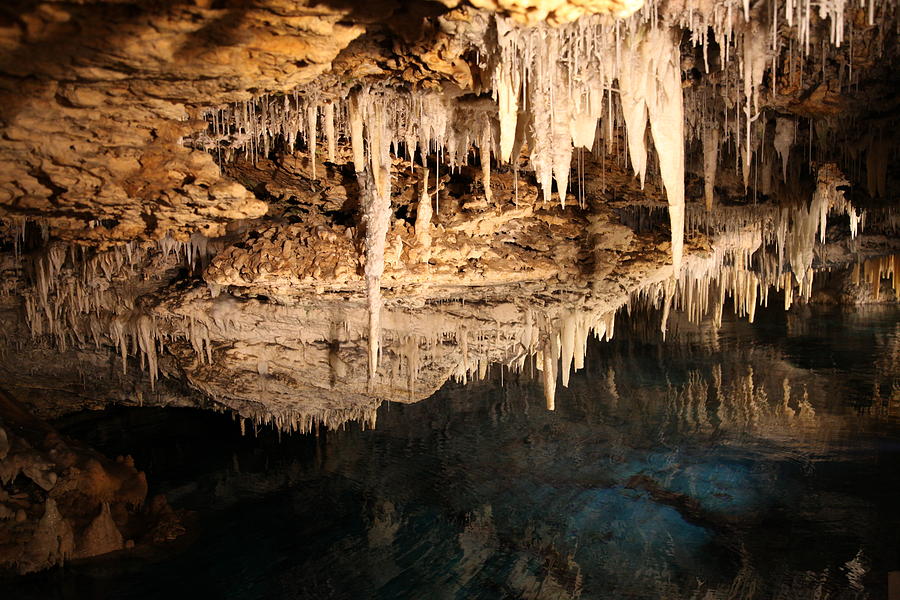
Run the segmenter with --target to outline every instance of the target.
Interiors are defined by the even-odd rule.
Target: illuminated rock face
[[[144,10],[123,3],[41,4],[5,9],[0,31],[0,215],[5,243],[0,259],[6,369],[21,374],[12,392],[25,398],[43,377],[59,377],[73,386],[59,408],[84,390],[84,374],[95,374],[96,393],[111,401],[203,404],[292,430],[373,420],[381,400],[414,401],[428,396],[450,377],[465,380],[498,368],[539,372],[550,409],[556,392],[582,364],[587,338],[611,338],[616,310],[639,302],[659,305],[664,333],[671,310],[719,322],[727,298],[748,319],[777,292],[785,306],[813,298],[814,271],[823,266],[858,269],[850,285],[874,290],[840,297],[885,300],[879,281],[895,274],[895,194],[897,17],[896,2],[822,6],[812,13],[804,3],[523,1],[341,3],[270,0],[249,7],[207,1]],[[110,539],[102,521],[96,537]]]

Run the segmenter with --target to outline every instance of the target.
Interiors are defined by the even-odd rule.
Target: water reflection
[[[9,598],[88,597],[157,598],[163,595],[227,598],[886,598],[888,573],[900,569],[897,469],[900,465],[897,419],[900,345],[899,311],[787,313],[777,309],[759,312],[755,326],[728,319],[719,331],[672,316],[666,344],[659,344],[659,332],[620,322],[616,339],[591,347],[584,368],[558,393],[556,412],[545,411],[542,388],[526,369],[517,377],[507,372],[467,385],[447,385],[431,399],[413,405],[384,404],[375,431],[351,429],[312,436],[240,436],[235,425],[218,416],[172,411],[116,412],[69,420],[69,431],[113,454],[127,449],[173,504],[200,511],[202,529],[193,545],[166,559],[68,566],[65,570],[16,583]]]

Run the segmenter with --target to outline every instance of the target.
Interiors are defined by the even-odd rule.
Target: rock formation
[[[127,534],[129,543],[152,541],[154,530],[165,517],[176,524],[179,518],[161,497],[151,509],[142,509],[148,491],[145,474],[136,470],[130,457],[120,457],[114,461],[61,436],[46,423],[32,416],[4,391],[0,390],[0,527],[0,577],[8,572],[27,573],[62,564],[69,559],[87,558],[124,549]]]
[[[672,310],[718,321],[726,301],[748,319],[775,295],[786,306],[815,299],[896,299],[898,96],[898,11],[894,0],[810,4],[792,0],[682,2],[587,0],[368,2],[281,0],[136,3],[96,0],[74,3],[20,1],[0,7],[0,188],[2,371],[9,391],[45,416],[109,402],[201,405],[294,431],[373,421],[382,400],[408,402],[427,397],[449,379],[483,378],[490,369],[524,370],[540,378],[552,410],[556,387],[582,366],[588,336],[611,338],[617,311],[643,302],[663,307],[662,331]],[[813,292],[816,270],[845,269],[844,293]],[[96,513],[90,537],[106,548],[119,545],[104,508]]]

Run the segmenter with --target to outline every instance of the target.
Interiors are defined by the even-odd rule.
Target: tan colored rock
[[[569,23],[586,14],[611,14],[617,17],[627,17],[643,6],[643,0],[468,0],[472,5],[482,9],[505,13],[525,24],[534,24],[545,21],[554,24]]]
[[[108,503],[103,503],[100,512],[88,526],[78,539],[77,547],[74,557],[79,558],[86,558],[100,555],[119,550],[124,549],[124,540],[112,517]]]
[[[52,469],[52,465],[37,461],[31,461],[22,468],[22,473],[36,484],[46,491],[52,490],[56,485],[58,478],[57,474]]]
[[[45,504],[44,512],[28,545],[19,568],[23,572],[29,572],[39,570],[60,564],[73,555],[75,548],[74,535],[71,525],[59,512],[55,500],[48,498]]]
[[[42,214],[55,234],[104,246],[137,238],[161,239],[170,230],[180,238],[198,230],[209,236],[222,235],[226,222],[261,216],[267,208],[235,182],[223,181],[209,154],[181,147],[180,139],[207,124],[190,120],[187,105],[203,106],[248,98],[247,89],[290,90],[322,73],[341,49],[364,31],[361,27],[341,23],[345,13],[272,0],[241,11],[177,5],[135,16],[116,3],[87,3],[70,7],[50,2],[38,4],[20,16],[25,29],[0,28],[0,66],[7,76],[0,78],[0,118],[6,125],[0,147],[0,217]],[[35,77],[40,80],[22,86],[19,77]]]

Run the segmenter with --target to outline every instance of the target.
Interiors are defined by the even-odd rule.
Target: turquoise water
[[[173,506],[197,511],[197,525],[188,539],[153,559],[128,557],[79,564],[2,585],[2,598],[382,598],[886,598],[888,572],[900,570],[900,409],[889,402],[892,392],[900,401],[900,312],[894,309],[863,312],[760,312],[755,325],[729,320],[719,332],[675,322],[673,339],[664,343],[622,321],[613,342],[592,344],[585,369],[557,394],[557,411],[546,412],[538,381],[505,373],[468,386],[448,385],[430,399],[414,405],[384,404],[375,430],[351,429],[312,436],[279,436],[270,430],[242,437],[230,417],[181,409],[125,409],[74,415],[58,423],[63,431],[111,455],[131,453],[156,492],[165,493]]]

